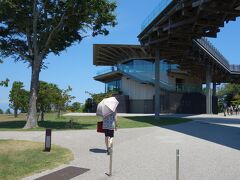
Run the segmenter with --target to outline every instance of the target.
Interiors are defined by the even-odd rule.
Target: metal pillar
[[[211,82],[212,80],[211,67],[210,65],[207,66],[206,77],[206,114],[212,114],[212,95]]]
[[[156,50],[155,55],[155,119],[159,119],[160,107],[160,55],[159,50]]]
[[[211,95],[216,96],[216,85],[218,84],[214,83],[213,84],[213,94]]]

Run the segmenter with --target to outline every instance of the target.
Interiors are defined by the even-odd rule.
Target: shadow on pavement
[[[239,127],[235,127],[223,125],[223,122],[225,124],[238,124],[240,125],[240,120],[226,119],[218,119],[214,118],[212,119],[210,118],[206,120],[205,118],[202,119],[198,118],[197,121],[192,121],[192,122],[174,125],[163,126],[162,128],[164,128],[175,131],[192,136],[209,141],[215,143],[228,147],[240,150],[240,126]],[[222,123],[222,124],[216,124],[218,123]]]
[[[76,129],[87,129],[92,126],[94,125],[92,124],[86,124],[76,123],[74,122],[70,127],[68,123],[69,122],[61,121],[49,121],[45,120],[47,121],[38,121],[38,126],[39,126],[38,130],[39,129],[43,128],[41,129],[50,128],[59,130]],[[22,129],[26,123],[26,121],[22,120],[23,121],[18,120],[20,121],[8,121],[0,122],[0,130],[3,129]]]
[[[104,153],[108,152],[104,149],[94,148],[93,149],[89,149],[90,152],[97,153]]]

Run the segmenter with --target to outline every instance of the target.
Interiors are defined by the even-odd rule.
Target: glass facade
[[[141,59],[135,59],[122,64],[119,64],[115,66],[109,67],[108,70],[105,70],[100,73],[101,74],[109,73],[119,71],[142,81],[148,83],[155,83],[155,65],[154,61],[147,60]],[[179,65],[175,64],[169,64],[163,60],[161,61],[160,62],[160,87],[170,91],[185,92],[197,92],[201,91],[201,86],[188,84],[182,79],[173,79],[175,78],[169,76],[168,72],[172,70],[179,70]],[[105,92],[114,91],[120,91],[121,89],[121,80],[119,79],[113,79],[108,82],[105,83]]]
[[[146,72],[150,73],[154,72],[154,62],[146,60],[133,60],[131,61],[120,65],[123,71],[126,72],[139,72],[137,73]]]
[[[121,80],[119,79],[115,79],[117,80],[113,80],[109,82],[106,82],[105,84],[105,92],[114,91],[120,91]]]

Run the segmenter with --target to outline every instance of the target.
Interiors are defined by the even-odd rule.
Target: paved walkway
[[[168,180],[175,180],[176,154],[176,149],[180,149],[180,180],[237,180],[240,176],[240,119],[239,117],[226,118],[222,117],[201,115],[202,116],[191,116],[195,121],[181,124],[162,127],[137,128],[127,129],[121,129],[117,131],[114,143],[113,166],[113,176],[108,178],[105,174],[108,170],[109,157],[103,152],[104,148],[104,138],[102,134],[98,134],[94,130],[54,131],[52,135],[52,143],[69,148],[73,151],[75,159],[69,164],[71,165],[89,169],[91,170],[73,179],[99,180],[110,179],[124,180],[128,179],[135,180],[153,180],[157,179]],[[0,139],[20,139],[38,141],[44,141],[44,132],[0,132]],[[34,179],[60,169],[69,165],[65,165],[60,167],[40,173],[25,179]]]

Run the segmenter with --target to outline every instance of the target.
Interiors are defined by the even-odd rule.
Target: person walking
[[[109,156],[112,149],[112,145],[114,136],[114,130],[116,131],[118,126],[117,123],[117,113],[116,111],[104,117],[103,118],[103,127],[105,135],[105,143],[107,151],[107,153]]]
[[[112,146],[114,134],[114,130],[117,130],[117,113],[116,109],[119,103],[115,97],[108,97],[110,98],[105,98],[98,104],[97,108],[96,115],[104,117],[102,119],[102,129],[104,130],[105,136],[105,142],[107,150],[107,153],[109,156],[112,150]]]

